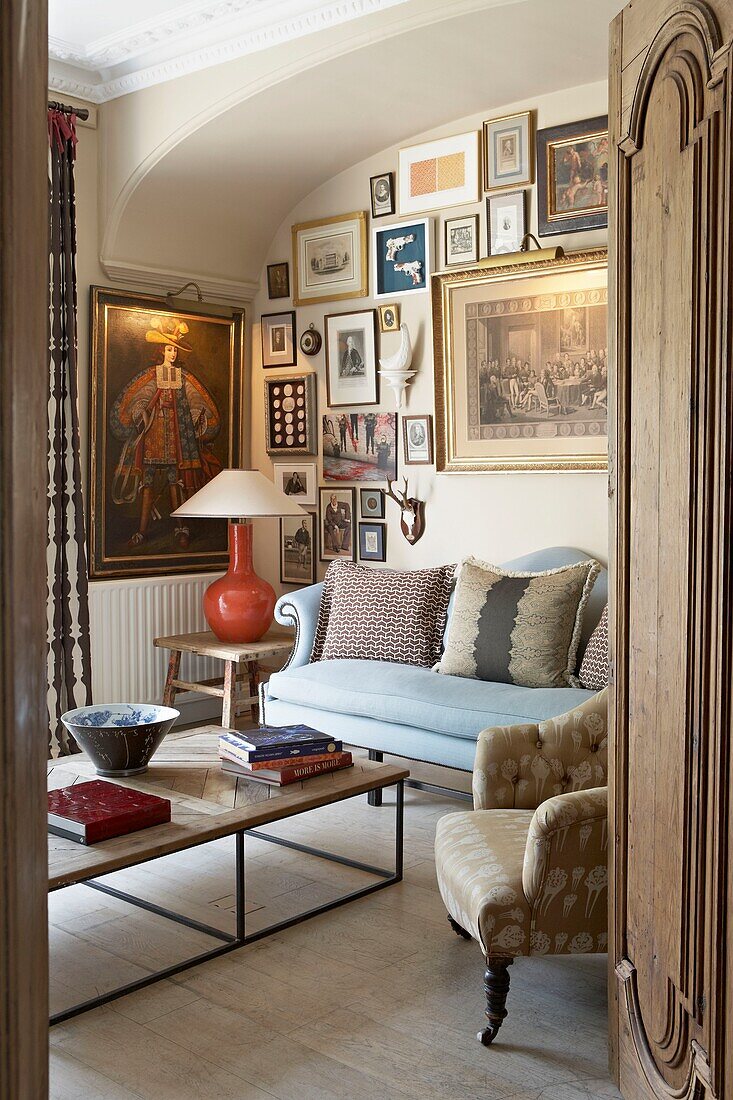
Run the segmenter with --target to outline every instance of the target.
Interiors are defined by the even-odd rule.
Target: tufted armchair
[[[509,988],[508,968],[516,957],[549,954],[586,953],[607,950],[607,688],[569,713],[538,723],[486,729],[479,735],[473,775],[474,811],[449,814],[438,821],[435,846],[438,883],[453,929],[464,938],[478,940],[486,958],[485,985],[488,1025],[477,1036],[485,1046],[493,1041],[506,1015],[506,1000]]]

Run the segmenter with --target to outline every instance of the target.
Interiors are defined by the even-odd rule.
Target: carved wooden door
[[[625,1100],[733,1098],[729,1000],[733,984],[728,915],[731,881],[729,836],[731,649],[731,426],[733,402],[730,389],[731,55],[733,0],[632,0],[611,27],[611,288],[615,385],[611,464],[613,590],[612,665],[615,754],[612,777],[612,833],[615,837],[610,945],[612,1062]]]

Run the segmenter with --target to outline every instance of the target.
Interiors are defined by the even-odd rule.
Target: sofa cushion
[[[455,566],[403,571],[393,570],[376,570],[345,561],[336,561],[330,565],[325,579],[317,630],[311,661],[354,659],[403,663],[430,668],[439,659]]]
[[[288,668],[271,676],[266,689],[268,696],[289,703],[342,714],[347,717],[360,716],[462,738],[474,740],[481,730],[490,726],[539,721],[565,713],[592,696],[592,692],[567,687],[533,689],[437,674],[428,670],[395,663],[354,660],[335,660]]]
[[[469,558],[461,564],[457,580],[454,604],[446,639],[445,651],[439,667],[441,673],[536,688],[543,687],[579,686],[575,673],[583,614],[588,597],[601,567],[593,560],[541,572],[512,572]]]
[[[609,671],[608,609],[607,604],[603,611],[599,622],[589,640],[585,650],[578,674],[581,685],[586,688],[599,691],[608,685]]]

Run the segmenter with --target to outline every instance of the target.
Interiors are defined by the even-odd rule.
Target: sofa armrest
[[[568,793],[548,799],[534,813],[527,839],[522,874],[523,892],[532,912],[533,954],[549,950],[574,953],[606,950],[607,937],[607,910],[608,788],[601,787]]]
[[[479,733],[473,775],[474,809],[508,808],[535,809],[552,796],[605,785],[607,781],[607,688],[565,714],[539,722],[489,728]]]
[[[323,584],[319,583],[295,591],[282,596],[275,605],[274,615],[277,622],[285,626],[294,626],[296,631],[294,647],[285,667],[308,665],[313,645],[318,618]]]

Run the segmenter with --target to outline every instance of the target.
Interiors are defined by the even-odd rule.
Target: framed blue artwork
[[[359,522],[358,528],[359,532],[359,557],[361,561],[386,562],[386,523]]]
[[[431,250],[432,223],[430,218],[415,221],[376,227],[372,232],[373,297],[380,298],[427,291],[431,272]]]

